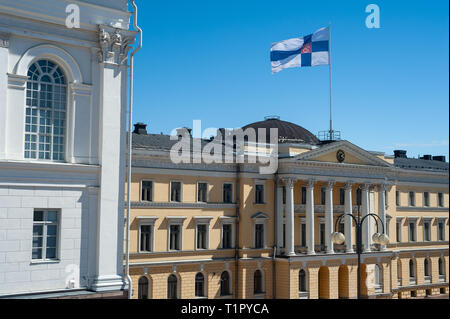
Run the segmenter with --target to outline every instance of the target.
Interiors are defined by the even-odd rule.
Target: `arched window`
[[[197,273],[195,279],[195,297],[204,297],[205,295],[205,284],[204,275],[201,273]]]
[[[176,276],[172,274],[168,277],[168,281],[167,298],[170,299],[177,299],[178,297],[178,280]]]
[[[305,292],[307,291],[306,280],[306,273],[302,268],[299,273],[299,292]]]
[[[415,264],[413,260],[411,259],[410,258],[409,265],[410,281],[415,281],[416,277]]]
[[[144,276],[143,276],[139,278],[138,285],[138,299],[148,299],[149,284],[148,279]]]
[[[229,271],[224,271],[221,275],[220,290],[221,296],[226,296],[231,295],[231,288],[230,290],[231,285],[230,276],[228,272]]]
[[[261,270],[256,270],[254,274],[254,294],[259,294],[264,292],[263,285],[263,276]]]
[[[382,268],[378,265],[376,264],[374,269],[375,283],[375,292],[382,292],[383,288],[383,284],[382,280],[383,280],[382,272]]]
[[[65,76],[60,67],[54,63],[48,60],[40,60],[31,65],[28,71],[28,78],[26,94],[25,138],[24,157],[28,159],[63,161],[65,149],[66,121],[67,91],[67,86]]]

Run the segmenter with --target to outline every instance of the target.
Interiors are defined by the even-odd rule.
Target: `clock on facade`
[[[342,163],[345,159],[345,152],[342,150],[338,150],[336,156],[339,163]]]

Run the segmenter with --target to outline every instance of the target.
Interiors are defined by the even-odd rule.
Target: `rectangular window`
[[[401,242],[401,221],[397,221],[396,224],[396,240],[397,242]]]
[[[287,247],[286,246],[286,224],[283,224],[283,248]]]
[[[400,192],[398,191],[396,191],[396,206],[400,206]]]
[[[320,224],[320,245],[325,245],[325,224],[321,223]]]
[[[153,182],[151,181],[142,181],[141,186],[141,201],[153,201]]]
[[[225,184],[223,184],[223,202],[226,203],[232,203],[233,201],[233,184],[227,183]]]
[[[255,224],[255,248],[264,248],[264,224],[263,224],[257,223],[259,224]]]
[[[423,224],[424,230],[424,241],[429,241],[431,240],[431,236],[430,223],[429,221],[425,221]]]
[[[141,225],[140,228],[140,251],[143,252],[151,252],[152,250],[152,226],[150,225]]]
[[[207,198],[208,184],[203,182],[199,182],[197,185],[197,201],[200,202],[206,203],[207,202]]]
[[[345,224],[341,222],[340,222],[338,226],[338,232],[339,232],[345,235]]]
[[[255,203],[258,204],[264,204],[264,185],[262,184],[256,184],[255,187]]]
[[[444,222],[440,221],[438,223],[438,240],[440,241],[444,241],[445,239],[445,235],[444,230],[445,232],[445,226]]]
[[[283,204],[286,204],[286,188],[284,185],[282,188],[282,196],[283,196],[282,200]]]
[[[303,223],[301,225],[301,246],[306,247],[306,225],[307,224]]]
[[[302,205],[305,205],[306,203],[306,187],[302,187],[301,190],[302,198],[301,196],[301,201]]]
[[[415,206],[415,193],[413,192],[409,192],[409,206]]]
[[[198,224],[197,227],[197,249],[207,249],[207,225],[205,224]]]
[[[32,254],[32,260],[57,260],[58,238],[58,225],[59,215],[57,211],[34,211],[33,218]]]
[[[411,242],[415,242],[416,240],[416,223],[414,222],[410,222],[409,225],[409,241]]]
[[[173,181],[171,183],[171,196],[170,198],[172,202],[181,202],[181,182],[177,182]]]
[[[180,225],[170,225],[169,228],[170,233],[169,236],[170,243],[169,244],[169,249],[172,250],[180,250],[180,229]]]
[[[339,201],[340,205],[345,205],[345,190],[344,188],[340,188],[339,197]]]
[[[357,205],[361,205],[362,201],[362,193],[361,188],[357,188],[356,193],[356,199]]]
[[[230,224],[223,224],[222,227],[222,248],[227,249],[231,249],[232,247],[232,225]]]
[[[325,188],[321,188],[321,205],[325,205],[326,201],[326,190]]]
[[[389,218],[387,218],[386,221],[385,227],[386,227],[385,231],[387,236],[390,236],[390,223],[391,219]]]
[[[430,206],[429,199],[429,192],[424,192],[423,195],[423,203],[425,207],[429,207]]]
[[[444,207],[443,193],[438,193],[438,206],[440,207]]]

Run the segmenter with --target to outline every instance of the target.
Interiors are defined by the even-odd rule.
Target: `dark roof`
[[[258,137],[258,128],[262,128],[266,129],[266,141],[269,142],[270,140],[270,128],[278,128],[278,139],[280,143],[285,143],[289,142],[310,144],[311,145],[315,145],[320,144],[319,139],[313,134],[311,132],[300,126],[290,122],[283,121],[278,118],[267,118],[266,120],[249,124],[243,127],[243,130],[250,128],[254,128]]]
[[[449,171],[449,163],[433,160],[429,160],[409,158],[403,158],[399,157],[394,159],[394,166],[401,168],[407,169],[418,170],[424,170],[445,171]]]
[[[132,142],[134,150],[139,148],[143,149],[162,150],[170,150],[174,144],[175,144],[179,141],[177,139],[173,140],[170,139],[171,135],[155,134],[139,134],[133,133],[133,137]],[[211,142],[211,140],[201,139],[201,143],[202,149],[207,144]],[[192,146],[192,139],[191,141],[191,148]],[[194,139],[197,140],[199,139]]]

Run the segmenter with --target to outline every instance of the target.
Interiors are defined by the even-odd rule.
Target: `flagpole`
[[[329,86],[330,94],[329,92],[330,98],[330,132],[329,130],[330,136],[330,140],[334,140],[334,134],[332,122],[332,76],[331,57],[331,21],[329,24]]]

